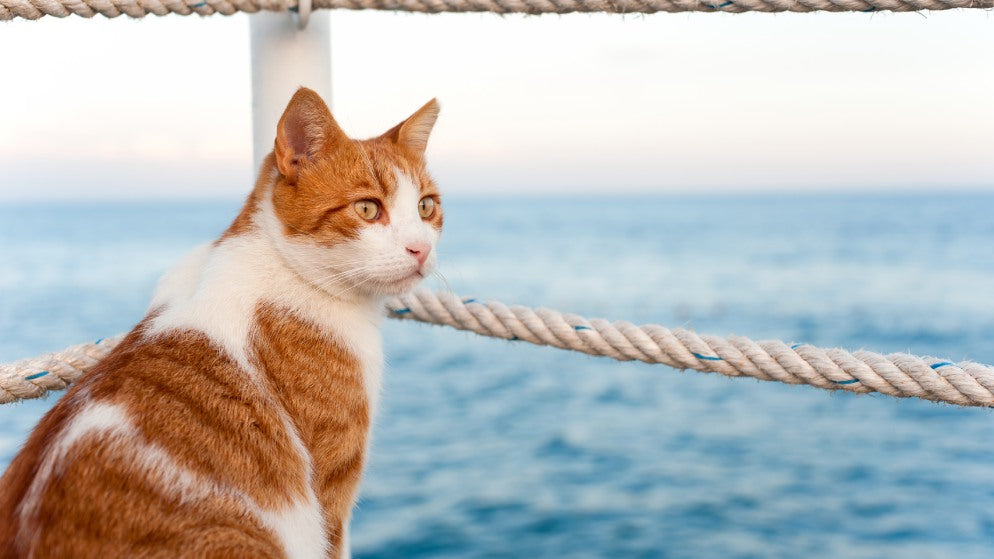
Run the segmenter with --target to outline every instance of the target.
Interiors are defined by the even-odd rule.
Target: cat
[[[348,525],[364,463],[381,384],[382,358],[380,329],[384,297],[405,293],[434,269],[443,218],[438,189],[426,169],[424,152],[440,108],[434,99],[382,136],[362,141],[347,138],[318,94],[302,87],[292,98],[278,124],[274,150],[264,161],[256,184],[237,217],[217,241],[194,251],[160,280],[146,316],[109,355],[75,385],[40,422],[0,481],[0,557],[338,558],[349,556]]]

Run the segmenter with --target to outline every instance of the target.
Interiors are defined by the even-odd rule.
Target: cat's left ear
[[[438,117],[440,106],[436,99],[432,99],[408,118],[383,135],[400,145],[404,146],[419,155],[423,155],[426,149],[429,136]]]
[[[310,163],[323,154],[331,153],[336,149],[350,141],[335,121],[325,103],[317,93],[307,88],[302,87],[293,95],[278,124],[274,150],[278,171],[292,183],[296,181],[301,166]]]

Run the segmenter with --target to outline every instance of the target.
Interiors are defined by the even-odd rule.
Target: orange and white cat
[[[362,141],[348,139],[316,92],[300,88],[278,123],[274,152],[265,160],[255,187],[237,218],[218,240],[195,251],[161,279],[147,315],[112,353],[76,384],[42,420],[0,481],[0,557],[324,558],[348,556],[347,528],[362,470],[381,383],[382,359],[380,330],[383,297],[406,292],[432,270],[443,219],[438,192],[425,167],[424,151],[439,110],[434,99],[381,137]]]

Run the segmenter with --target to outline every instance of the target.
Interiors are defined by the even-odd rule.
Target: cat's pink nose
[[[431,250],[431,246],[425,242],[417,242],[406,245],[407,252],[417,260],[419,267],[424,264]]]

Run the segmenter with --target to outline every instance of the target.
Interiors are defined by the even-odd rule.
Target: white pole
[[[303,28],[299,25],[298,17],[289,12],[273,12],[261,11],[249,16],[251,44],[253,132],[253,175],[257,173],[263,159],[272,151],[277,123],[291,96],[302,85],[317,91],[330,105],[331,77],[329,14],[327,10],[320,10],[310,14]]]

